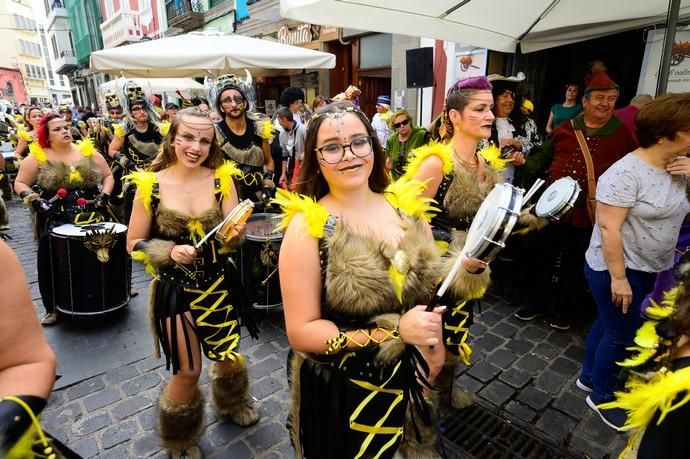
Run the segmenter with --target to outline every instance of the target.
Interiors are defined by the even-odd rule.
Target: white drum
[[[534,208],[534,212],[537,216],[551,220],[558,220],[570,210],[573,206],[578,197],[581,190],[578,182],[570,177],[565,176],[552,183],[542,194]]]
[[[74,315],[91,315],[107,313],[126,306],[130,298],[131,265],[126,249],[127,226],[116,223],[104,222],[96,224],[81,226],[66,224],[53,228],[50,233],[49,243],[55,307],[63,313]]]
[[[489,263],[500,250],[505,247],[505,242],[519,218],[523,200],[523,190],[506,183],[496,184],[493,190],[489,193],[478,210],[468,231],[466,241],[463,250],[466,255]]]

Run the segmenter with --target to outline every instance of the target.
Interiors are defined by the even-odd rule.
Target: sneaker
[[[543,308],[536,306],[528,306],[518,310],[514,315],[517,318],[524,321],[530,321],[542,316],[547,312]]]
[[[566,318],[561,315],[556,315],[550,319],[549,323],[550,327],[559,330],[563,330],[563,331],[567,330],[571,328],[571,324],[570,320]]]
[[[596,412],[604,423],[611,428],[619,432],[620,432],[627,419],[626,412],[619,408],[605,409],[599,409],[596,402],[593,400],[590,394],[586,399],[586,403],[592,410]]]
[[[576,386],[583,391],[587,392],[589,393],[593,391],[593,388],[590,386],[582,382],[582,381],[579,377],[576,381]]]
[[[58,320],[58,315],[55,311],[50,313],[46,313],[40,321],[41,325],[47,326],[54,325]]]

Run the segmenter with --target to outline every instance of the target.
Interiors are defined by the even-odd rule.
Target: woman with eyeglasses
[[[403,174],[405,165],[407,164],[409,154],[416,148],[420,147],[429,143],[431,136],[430,132],[424,128],[414,126],[412,116],[406,109],[397,109],[390,118],[390,126],[394,131],[388,138],[386,143],[385,150],[387,157],[387,165],[395,180]]]
[[[23,159],[29,154],[29,145],[36,140],[36,130],[43,115],[41,108],[31,106],[25,109],[23,117],[24,117],[25,124],[24,128],[20,128],[17,132],[18,140],[15,155],[18,159]]]
[[[198,387],[202,364],[202,354],[213,361],[209,371],[213,406],[217,414],[241,426],[250,426],[259,421],[259,413],[251,406],[247,368],[243,356],[239,352],[240,328],[237,309],[242,309],[243,324],[255,338],[257,330],[250,318],[237,271],[229,261],[227,254],[241,242],[244,225],[239,223],[230,242],[224,243],[212,237],[203,242],[203,238],[238,205],[238,197],[233,179],[242,175],[234,163],[225,162],[217,141],[214,126],[208,114],[195,107],[179,110],[164,141],[162,150],[147,171],[133,173],[130,179],[138,187],[126,242],[133,259],[143,262],[154,277],[150,285],[149,312],[158,356],[161,347],[165,355],[167,369],[172,368],[173,375],[158,397],[158,431],[162,445],[176,458],[201,458],[198,442],[203,423],[203,397]]]
[[[439,259],[426,219],[431,201],[418,196],[423,185],[414,181],[390,186],[384,154],[375,132],[362,112],[349,102],[336,102],[318,110],[308,125],[304,157],[295,194],[280,189],[275,202],[283,207],[283,218],[279,227],[285,230],[279,261],[280,279],[288,339],[295,353],[290,366],[292,384],[291,435],[297,457],[315,458],[394,457],[404,439],[419,436],[433,445],[436,430],[430,423],[434,395],[421,380],[433,384],[443,362],[444,352],[441,342],[441,309],[425,310],[439,276]],[[464,269],[475,270],[471,260],[463,259]],[[406,412],[414,413],[405,425]]]
[[[34,212],[35,232],[38,241],[37,264],[39,288],[46,313],[40,322],[44,325],[51,325],[57,322],[58,316],[55,308],[49,248],[49,235],[52,228],[61,224],[96,223],[105,219],[103,213],[114,184],[111,172],[104,158],[98,154],[90,141],[84,141],[77,145],[73,143],[69,123],[54,113],[43,117],[36,128],[37,140],[30,145],[30,154],[23,161],[14,185],[15,191]],[[95,210],[79,203],[79,199],[92,200]],[[68,192],[63,196],[58,195],[61,188]]]

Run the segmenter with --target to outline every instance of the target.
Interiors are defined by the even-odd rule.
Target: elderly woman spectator
[[[397,109],[390,118],[390,125],[394,131],[388,138],[385,147],[387,158],[387,167],[392,173],[395,179],[399,178],[403,173],[410,154],[413,150],[429,143],[431,136],[430,132],[423,127],[419,126],[414,126],[412,115],[406,109]]]
[[[596,193],[597,215],[589,248],[586,253],[585,276],[597,305],[598,317],[588,334],[582,371],[577,386],[591,393],[587,398],[588,404],[608,426],[617,430],[625,423],[625,414],[619,409],[601,409],[596,405],[611,401],[617,386],[617,362],[626,357],[626,348],[632,344],[635,332],[640,323],[640,305],[645,295],[652,290],[656,274],[672,266],[676,241],[681,224],[690,209],[686,196],[687,182],[690,171],[690,160],[684,156],[690,151],[690,94],[666,94],[644,107],[638,114],[636,122],[640,147],[616,162],[600,177]]]

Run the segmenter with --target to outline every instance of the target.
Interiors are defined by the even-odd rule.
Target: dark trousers
[[[50,252],[50,233],[45,216],[36,214],[37,224],[38,250],[37,251],[37,268],[39,289],[44,307],[47,313],[55,312],[53,289],[53,283],[52,268]]]
[[[597,306],[598,316],[587,337],[584,362],[580,380],[593,387],[593,398],[598,402],[609,401],[613,399],[613,392],[618,389],[618,376],[621,368],[615,363],[624,360],[628,353],[627,348],[633,344],[633,339],[641,321],[640,314],[640,304],[647,294],[653,289],[656,273],[648,273],[636,270],[626,269],[626,275],[633,294],[633,298],[627,313],[623,313],[621,308],[613,304],[611,300],[611,278],[608,271],[594,271],[584,262],[584,274],[590,287]]]
[[[589,244],[592,230],[587,228],[581,229],[567,223],[555,223],[549,225],[541,231],[532,234],[529,241],[530,255],[526,261],[527,265],[521,272],[531,273],[524,283],[528,286],[528,295],[530,303],[548,309],[552,309],[557,313],[570,318],[588,315],[586,310],[591,302],[591,298],[586,292],[586,285],[582,270],[584,255]]]

